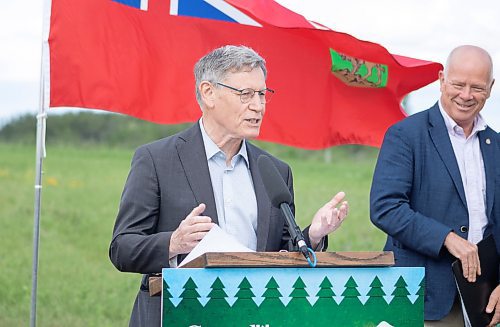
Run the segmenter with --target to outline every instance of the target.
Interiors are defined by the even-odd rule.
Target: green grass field
[[[132,150],[87,147],[49,147],[43,167],[43,180],[37,318],[37,326],[126,326],[135,295],[139,285],[140,275],[119,273],[108,260],[108,247],[123,185],[128,172]],[[34,179],[35,175],[35,147],[0,143],[0,326],[25,326],[29,325],[33,236]],[[349,217],[338,231],[330,237],[330,251],[360,251],[381,250],[385,236],[369,222],[368,201],[369,191],[377,150],[369,148],[356,152],[340,148],[331,148],[332,164],[315,158],[289,159],[282,156],[293,168],[296,195],[297,219],[302,228],[307,225],[315,211],[338,191],[344,190],[350,203]]]

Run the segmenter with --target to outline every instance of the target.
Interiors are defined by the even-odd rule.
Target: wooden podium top
[[[267,268],[290,267],[300,267],[304,268],[309,267],[309,264],[300,252],[226,252],[220,253],[210,252],[204,254],[189,262],[181,268]],[[394,256],[392,251],[376,251],[372,252],[316,252],[317,262],[316,268],[351,267],[382,267],[394,265]],[[155,276],[149,278],[149,289],[151,297],[152,296],[161,294],[162,284],[162,276]]]
[[[279,267],[309,267],[309,264],[300,252],[230,252],[218,253],[210,252],[204,254],[189,262],[181,268],[216,268],[247,267],[251,268],[264,267],[268,268]],[[315,253],[317,258],[317,268],[331,267],[372,267],[389,266],[394,265],[394,259],[393,252],[321,252]]]

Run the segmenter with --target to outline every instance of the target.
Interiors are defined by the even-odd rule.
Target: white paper
[[[218,225],[214,225],[211,229],[198,244],[186,257],[179,265],[178,267],[182,267],[182,266],[207,252],[256,252],[250,249],[238,242],[236,238],[222,230]]]

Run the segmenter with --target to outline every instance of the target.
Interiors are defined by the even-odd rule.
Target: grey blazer
[[[140,147],[136,151],[131,164],[131,169],[124,188],[109,250],[109,255],[112,262],[120,271],[144,274],[140,290],[135,302],[130,322],[130,326],[160,326],[160,297],[149,297],[147,284],[148,274],[160,273],[162,268],[169,267],[169,246],[172,233],[193,208],[202,203],[206,204],[204,215],[211,217],[214,222],[218,222],[214,196],[200,128],[198,122],[186,130],[174,135]],[[257,166],[257,158],[261,155],[266,155],[271,158],[293,195],[293,181],[290,166],[246,141],[250,167],[258,206],[257,251],[276,251],[289,248],[290,237],[280,210],[272,206],[264,188]],[[308,227],[303,233],[309,245]],[[326,250],[326,237],[322,248]],[[185,257],[178,256],[179,262]],[[294,212],[294,203],[290,206]]]

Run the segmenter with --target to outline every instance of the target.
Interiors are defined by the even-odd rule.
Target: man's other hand
[[[347,216],[349,207],[347,201],[343,201],[345,194],[344,192],[338,192],[333,198],[317,211],[313,218],[312,222],[309,229],[309,237],[312,247],[316,248],[321,241],[323,237],[339,228],[341,224]]]
[[[474,244],[462,238],[453,232],[450,232],[447,236],[445,240],[444,245],[450,253],[461,261],[463,270],[463,276],[470,282],[475,282],[477,276],[481,275],[481,271],[477,245]]]
[[[494,327],[498,324],[500,323],[500,285],[498,285],[493,291],[490,296],[489,301],[486,308],[486,313],[490,313],[494,312],[494,315],[488,327]]]
[[[172,258],[179,254],[189,253],[201,240],[209,231],[214,225],[210,217],[201,215],[207,206],[203,203],[194,208],[188,216],[183,220],[181,222],[178,228],[173,232],[170,240],[169,257]]]

